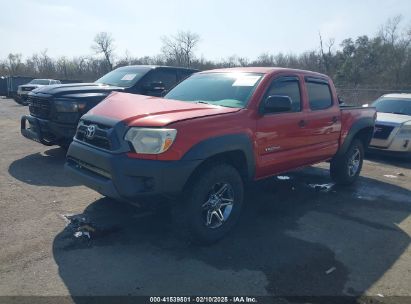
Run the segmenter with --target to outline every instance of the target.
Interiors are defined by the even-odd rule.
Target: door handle
[[[331,120],[331,123],[334,124],[338,122],[338,120],[337,116],[333,116]]]
[[[306,126],[307,124],[308,123],[304,120],[300,120],[298,124],[300,128],[301,127],[302,128]]]

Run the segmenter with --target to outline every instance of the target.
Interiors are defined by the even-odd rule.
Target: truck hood
[[[392,125],[400,125],[411,121],[411,116],[407,115],[404,115],[389,113],[378,112],[377,115],[376,123],[388,123]]]
[[[173,122],[195,118],[237,112],[241,110],[240,108],[231,108],[204,104],[200,104],[148,96],[124,93],[114,92],[85,115],[90,115],[103,116],[112,119],[121,121],[130,126],[145,126],[158,127],[165,126]]]
[[[39,93],[44,94],[51,95],[55,97],[63,97],[67,95],[79,94],[84,93],[106,93],[107,95],[112,91],[122,91],[126,88],[113,86],[94,83],[76,83],[72,84],[60,84],[44,86],[36,89],[35,93]]]

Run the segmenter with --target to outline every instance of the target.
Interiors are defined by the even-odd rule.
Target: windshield
[[[151,69],[145,68],[127,67],[129,68],[119,68],[110,72],[94,82],[109,85],[123,87],[130,87],[134,85],[139,80]]]
[[[33,80],[28,83],[31,84],[45,85],[49,85],[50,81],[46,79],[33,79]]]
[[[411,99],[399,99],[381,98],[383,99],[379,99],[372,104],[372,106],[376,107],[377,111],[377,112],[390,113],[405,115],[411,115]]]
[[[252,73],[215,73],[195,74],[179,84],[164,97],[168,99],[173,99],[190,102],[198,102],[228,107],[243,108],[247,105],[247,103],[262,77],[262,74]]]

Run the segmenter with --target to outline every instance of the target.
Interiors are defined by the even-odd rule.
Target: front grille
[[[394,128],[393,126],[389,126],[385,125],[376,124],[374,129],[374,133],[373,137],[377,139],[387,139],[390,135]]]
[[[31,91],[35,88],[33,87],[23,87],[22,90],[25,91]]]
[[[111,129],[111,127],[86,121],[80,122],[75,136],[77,140],[81,141],[100,148],[108,150],[112,150],[112,145],[109,136]],[[90,125],[95,125],[95,130],[93,136],[87,136],[87,130]]]
[[[49,118],[50,114],[51,106],[50,99],[42,98],[34,96],[29,96],[28,98],[29,106],[29,110],[31,115],[36,117],[43,118]]]

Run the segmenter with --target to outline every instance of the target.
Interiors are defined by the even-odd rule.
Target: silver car
[[[384,95],[378,99],[371,105],[377,109],[377,119],[375,123],[374,135],[370,144],[370,151],[375,150],[389,152],[393,154],[411,155],[411,94],[406,94],[390,94]]]
[[[28,84],[18,86],[17,94],[18,100],[16,100],[17,102],[22,104],[26,106],[27,102],[28,93],[37,88],[42,87],[46,85],[60,84],[62,83],[58,80],[50,79],[34,79],[27,83]]]

